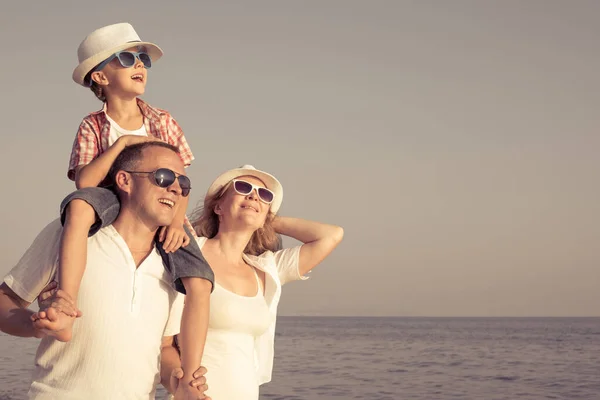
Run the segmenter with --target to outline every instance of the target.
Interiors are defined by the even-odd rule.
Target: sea
[[[410,399],[419,400],[481,399],[490,400],[553,399],[581,399],[600,400],[600,318],[465,318],[361,317],[278,317],[273,381],[261,387],[260,400],[318,400],[341,399],[390,400]],[[37,341],[0,335],[0,400],[26,400]],[[164,398],[165,392],[160,388],[156,399]]]

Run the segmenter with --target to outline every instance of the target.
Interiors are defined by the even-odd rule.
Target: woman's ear
[[[216,214],[220,216],[222,212],[222,208],[221,208],[220,204],[216,204],[214,208],[215,215]]]

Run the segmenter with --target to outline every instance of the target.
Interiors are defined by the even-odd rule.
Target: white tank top
[[[255,275],[258,287],[257,294],[251,297],[239,295],[227,290],[215,282],[215,287],[210,299],[210,312],[208,333],[202,363],[207,369],[206,379],[209,384],[209,389],[206,394],[217,400],[221,399],[230,400],[258,400],[258,387],[257,366],[255,358],[255,339],[261,335],[268,329],[272,322],[268,306],[264,297],[262,285],[255,270]]]

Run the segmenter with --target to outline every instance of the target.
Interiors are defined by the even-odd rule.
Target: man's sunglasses
[[[266,188],[257,186],[249,182],[243,180],[233,179],[233,188],[238,194],[246,196],[252,193],[254,189],[258,194],[259,199],[263,202],[267,204],[271,204],[274,198],[274,193],[270,190]]]
[[[175,182],[176,178],[182,191],[182,196],[186,198],[189,194],[191,189],[191,181],[187,176],[178,174],[171,170],[166,168],[159,168],[158,170],[146,172],[144,171],[124,171],[133,174],[153,174],[153,183],[158,186],[162,188],[168,188]]]

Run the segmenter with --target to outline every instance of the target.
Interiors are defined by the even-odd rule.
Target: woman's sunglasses
[[[266,188],[257,186],[249,182],[243,180],[233,179],[233,188],[238,194],[246,196],[252,193],[254,189],[258,194],[259,199],[263,202],[267,204],[271,204],[274,198],[274,193],[270,190]]]
[[[166,168],[159,168],[158,170],[146,172],[142,171],[124,171],[133,174],[153,174],[153,183],[157,186],[164,188],[168,188],[175,182],[176,178],[182,191],[182,196],[186,198],[189,194],[191,189],[191,181],[187,176],[178,174],[171,170]]]

